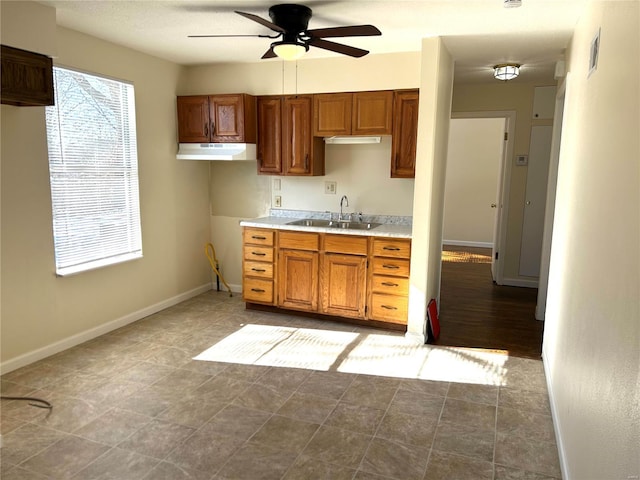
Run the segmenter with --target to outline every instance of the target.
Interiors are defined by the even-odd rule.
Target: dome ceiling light
[[[507,63],[505,64],[499,64],[494,66],[494,77],[499,80],[504,81],[515,79],[519,74],[519,70],[521,65],[513,63]]]

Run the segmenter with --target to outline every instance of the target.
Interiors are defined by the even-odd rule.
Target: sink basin
[[[302,219],[297,221],[288,222],[287,225],[305,226],[312,227],[331,227],[335,223],[329,220],[319,219]]]
[[[381,225],[380,223],[364,222],[347,222],[333,221],[321,219],[302,219],[286,223],[289,225],[315,227],[340,228],[340,229],[369,230],[377,227]]]

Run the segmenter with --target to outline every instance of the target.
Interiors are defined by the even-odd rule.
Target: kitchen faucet
[[[346,195],[343,195],[340,201],[340,212],[339,216],[338,221],[343,221],[343,208],[344,206],[348,207],[349,205],[348,199]]]

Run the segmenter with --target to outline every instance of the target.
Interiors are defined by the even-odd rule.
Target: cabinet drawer
[[[274,246],[274,231],[265,229],[253,228],[246,228],[245,226],[243,234],[243,240],[245,244],[261,245],[268,246]]]
[[[373,293],[381,293],[405,296],[408,294],[408,288],[409,282],[408,278],[392,277],[377,275],[373,275],[371,288]]]
[[[400,258],[410,258],[411,254],[411,241],[409,240],[396,239],[374,238],[373,243],[372,252],[374,256],[378,256]]]
[[[282,249],[291,249],[300,250],[319,251],[319,234],[317,233],[298,232],[290,231],[279,231],[279,247]]]
[[[273,262],[274,255],[273,252],[274,249],[270,247],[264,247],[248,245],[244,245],[244,259],[265,262]]]
[[[385,275],[403,277],[409,277],[410,262],[409,260],[392,258],[388,258],[374,257],[372,261],[372,273],[375,275]]]
[[[250,302],[273,303],[273,282],[269,280],[265,280],[252,278],[244,278],[243,283],[243,300]]]
[[[360,255],[367,255],[367,237],[361,237],[346,235],[338,235],[326,234],[324,237],[324,251],[326,252],[347,254]]]
[[[266,278],[273,279],[273,264],[265,262],[245,261],[243,271],[244,275],[248,276]]]
[[[371,300],[371,311],[370,318],[376,320],[385,321],[394,323],[407,324],[408,310],[408,298],[406,297],[378,294],[373,293]]]

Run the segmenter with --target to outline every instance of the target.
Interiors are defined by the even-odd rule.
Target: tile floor
[[[3,447],[0,451],[2,479],[149,479],[158,480],[287,479],[429,480],[444,479],[549,480],[561,476],[541,361],[509,357],[503,353],[408,345],[401,334],[336,323],[245,310],[240,297],[210,291],[113,332],[2,376],[2,394],[39,396],[55,404],[52,411],[31,407],[26,402],[2,400],[1,418]]]

